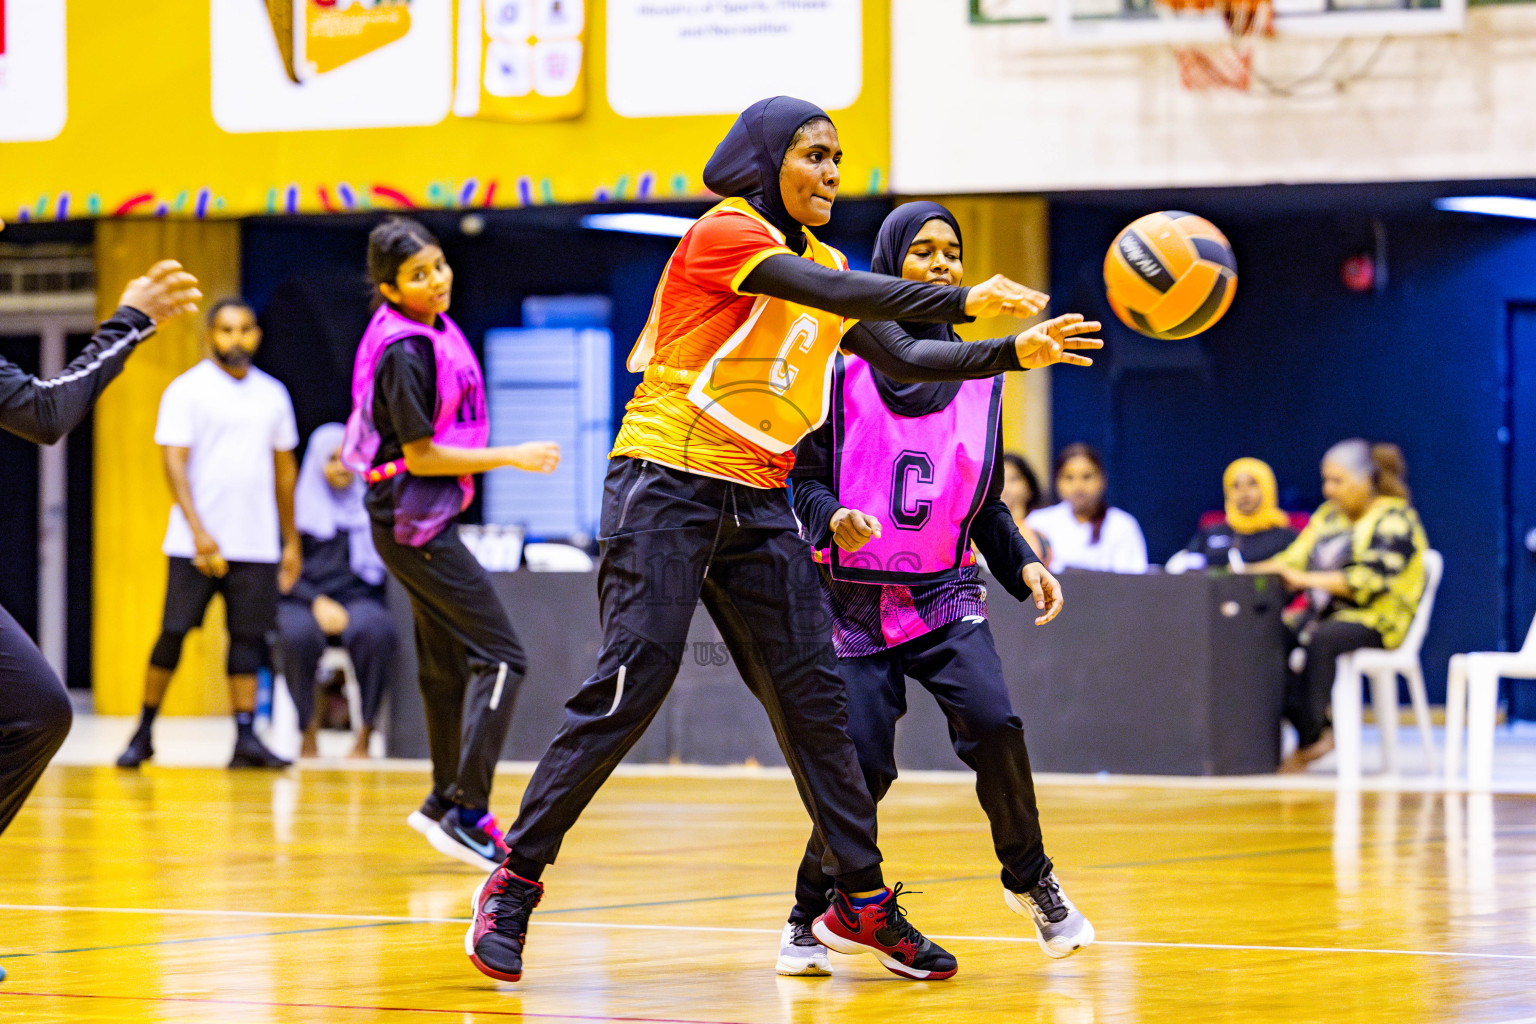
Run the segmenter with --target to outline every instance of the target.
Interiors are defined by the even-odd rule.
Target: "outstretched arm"
[[[740,283],[741,292],[766,295],[834,313],[846,318],[948,323],[962,323],[979,316],[1011,315],[1027,319],[1044,309],[1049,296],[998,275],[974,287],[956,287],[915,282],[881,274],[834,270],[803,258],[782,253],[764,258]]]
[[[1070,313],[1036,325],[1016,335],[972,343],[910,337],[898,324],[887,321],[863,321],[849,330],[842,342],[843,349],[863,358],[880,371],[898,382],[959,380],[989,377],[1010,370],[1038,368],[1056,364],[1091,365],[1092,359],[1077,352],[1102,348],[1101,340],[1082,336],[1097,330],[1100,324]]]
[[[121,371],[131,350],[152,334],[157,323],[193,309],[200,296],[195,279],[172,260],[157,263],[148,274],[129,283],[113,316],[101,324],[86,349],[57,376],[45,381],[26,373],[11,363],[0,358],[0,427],[39,444],[54,444],[85,418],[104,389]]]

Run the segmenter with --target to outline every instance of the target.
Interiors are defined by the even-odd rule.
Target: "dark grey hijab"
[[[886,217],[878,233],[871,263],[871,272],[899,277],[909,248],[925,224],[932,220],[942,220],[950,225],[963,248],[963,237],[955,217],[942,205],[927,200],[900,205]],[[883,400],[891,411],[904,416],[926,415],[944,409],[959,391],[962,381],[899,383],[876,371],[874,377]],[[939,340],[960,341],[950,324],[903,322],[899,324],[910,337]]]
[[[785,209],[779,184],[779,174],[785,155],[796,132],[809,121],[830,118],[820,107],[806,101],[786,96],[775,96],[756,102],[743,111],[714,152],[703,171],[704,184],[717,195],[743,198],[785,235],[790,248],[798,252],[803,251],[805,242],[801,224],[793,219]]]

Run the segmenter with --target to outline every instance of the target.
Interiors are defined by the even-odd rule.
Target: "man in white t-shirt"
[[[186,632],[198,626],[214,593],[224,594],[229,637],[228,678],[238,735],[230,767],[284,767],[288,764],[265,747],[252,731],[258,672],[266,654],[266,635],[274,628],[278,593],[290,589],[300,574],[300,541],[294,524],[293,499],[297,468],[293,453],[299,440],[290,398],[282,384],[251,364],[262,337],[253,309],[239,299],[216,302],[208,315],[208,357],[171,382],[162,396],[156,428],[174,498],[163,547],[169,561],[163,628],[150,657],[140,726],[117,765],[134,768],[153,756],[150,731],[179,659]]]

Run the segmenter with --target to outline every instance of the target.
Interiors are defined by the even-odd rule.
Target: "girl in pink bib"
[[[466,338],[448,316],[453,274],[436,240],[416,221],[391,217],[369,234],[368,265],[379,303],[359,346],[354,367],[351,412],[342,449],[343,459],[369,483],[365,499],[379,556],[410,597],[414,615],[415,645],[433,769],[433,791],[408,820],[440,852],[489,871],[507,852],[489,805],[490,789],[527,659],[486,571],[450,527],[474,494],[473,475],[504,466],[544,473],[555,471],[559,447],[549,441],[490,448],[483,372]]]
[[[838,357],[828,422],[798,446],[792,480],[795,508],[821,563],[822,594],[833,622],[837,668],[847,687],[848,725],[869,790],[878,803],[897,776],[894,752],[896,722],[906,711],[905,678],[915,678],[935,696],[947,716],[956,754],[977,773],[977,794],[991,823],[1007,907],[1032,920],[1046,955],[1063,958],[1093,941],[1093,927],[1062,892],[1044,848],[1022,723],[1014,714],[986,617],[986,590],[970,546],[974,539],[997,580],[1018,600],[1035,600],[1042,613],[1036,624],[1048,623],[1060,608],[1060,586],[1022,539],[1001,496],[1000,417],[1002,378],[943,383],[897,383],[853,354]],[[960,230],[953,216],[939,204],[919,201],[898,207],[882,225],[872,263],[873,271],[937,284],[960,285],[962,274]],[[818,944],[796,939],[797,925],[825,912],[830,881],[821,870],[822,842],[814,832],[797,876],[796,899],[776,969],[784,975],[830,974],[829,958]],[[912,336],[955,338],[949,325],[902,323]]]

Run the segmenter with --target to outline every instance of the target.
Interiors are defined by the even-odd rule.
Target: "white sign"
[[[286,4],[263,4],[247,0],[211,0],[212,112],[220,128],[231,133],[433,125],[448,116],[453,92],[453,46],[451,0],[347,0],[310,9],[311,0],[294,0],[292,17],[275,17],[272,12]]]
[[[607,0],[608,102],[623,117],[649,117],[736,113],[759,99],[778,94],[796,95],[830,110],[846,108],[856,102],[862,87],[862,0]]]
[[[65,0],[0,0],[0,142],[44,141],[55,137],[63,130],[67,117],[65,22]]]

